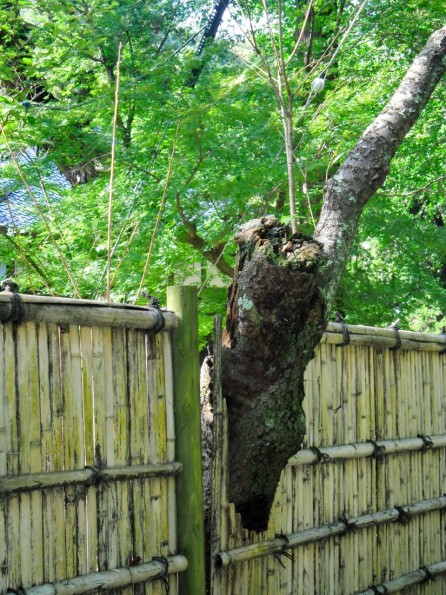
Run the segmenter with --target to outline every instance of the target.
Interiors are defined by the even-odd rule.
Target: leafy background
[[[0,235],[0,261],[19,282],[21,291],[102,299],[106,294],[107,239],[113,121],[119,42],[122,46],[113,193],[111,298],[116,302],[145,301],[137,295],[152,240],[153,246],[144,285],[150,293],[163,296],[166,285],[184,282],[196,262],[202,267],[200,280],[200,319],[203,342],[210,332],[213,313],[225,312],[226,288],[211,288],[207,265],[218,254],[217,267],[227,272],[234,264],[233,234],[240,223],[270,212],[289,222],[285,158],[279,104],[265,74],[265,61],[273,69],[272,48],[260,2],[230,3],[216,39],[207,43],[203,54],[196,53],[214,2],[119,0],[88,1],[36,0],[0,1],[0,43],[1,169],[0,206],[5,214],[14,190],[27,184],[40,206],[29,200],[36,217],[26,226],[10,220]],[[293,94],[298,226],[310,234],[321,205],[323,185],[382,107],[433,30],[444,24],[440,3],[411,0],[370,0],[331,63],[337,43],[358,9],[358,1],[314,1],[312,39],[299,47],[287,70]],[[400,318],[400,327],[438,332],[446,321],[446,170],[444,157],[446,86],[440,83],[424,112],[395,157],[389,178],[364,211],[358,237],[341,283],[336,305],[349,322],[382,326]],[[309,3],[283,1],[284,50],[291,52]],[[329,66],[324,91],[310,97],[310,82]],[[20,173],[12,158],[32,146],[39,156],[31,162],[18,161]],[[249,13],[256,32],[257,52],[245,37]],[[277,2],[267,4],[275,36],[278,28]],[[53,176],[56,167],[71,183],[63,189]],[[219,271],[220,280],[227,285],[230,277]]]

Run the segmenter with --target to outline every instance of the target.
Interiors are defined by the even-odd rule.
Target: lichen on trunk
[[[223,347],[223,391],[227,401],[229,420],[229,496],[241,514],[244,527],[260,531],[265,529],[280,474],[289,457],[300,448],[305,433],[305,419],[302,407],[304,395],[303,378],[305,370],[326,325],[326,310],[324,300],[319,289],[320,272],[324,262],[321,243],[298,233],[290,237],[285,226],[274,217],[269,216],[245,224],[236,236],[238,255],[234,280],[229,290],[228,314]]]

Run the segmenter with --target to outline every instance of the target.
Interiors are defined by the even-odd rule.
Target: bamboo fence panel
[[[397,350],[394,330],[349,326],[350,344],[344,347],[340,325],[330,324],[306,371],[304,408],[307,422],[305,442],[283,471],[267,531],[262,534],[250,534],[242,529],[233,505],[227,502],[224,472],[227,444],[219,441],[220,473],[219,533],[214,540],[220,546],[213,575],[213,595],[228,595],[245,593],[301,595],[342,595],[403,590],[413,594],[436,595],[446,591],[445,554],[446,478],[446,359],[444,337],[400,331],[401,347]],[[217,399],[219,434],[225,436],[224,422],[219,419],[225,404]]]
[[[126,595],[134,594],[162,595],[168,583],[171,593],[178,593],[177,573],[186,570],[187,559],[177,555],[175,475],[182,469],[175,459],[175,442],[171,330],[177,322],[173,313],[165,313],[166,330],[153,333],[160,316],[143,308],[127,308],[81,301],[22,296],[24,319],[21,323],[4,322],[0,327],[0,593],[23,587],[27,593],[84,593],[105,590]],[[3,292],[0,296],[0,319],[6,319],[11,309],[11,295]]]

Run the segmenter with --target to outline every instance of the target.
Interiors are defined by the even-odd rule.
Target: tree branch
[[[328,305],[332,303],[353,241],[356,234],[361,213],[367,202],[383,184],[388,174],[391,160],[405,137],[416,121],[446,69],[446,26],[431,35],[425,47],[416,58],[396,91],[384,109],[364,133],[337,172],[327,183],[324,190],[324,201],[314,238],[323,244],[328,263],[323,272],[323,288]]]
[[[212,264],[222,273],[228,277],[233,278],[234,270],[222,256],[222,254],[226,246],[226,242],[219,242],[210,248],[205,240],[198,234],[196,224],[188,219],[186,216],[180,200],[180,193],[176,192],[176,206],[182,222],[188,232],[184,239],[188,243],[196,249]]]

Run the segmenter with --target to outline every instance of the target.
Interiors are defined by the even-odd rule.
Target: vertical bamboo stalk
[[[184,595],[205,595],[205,568],[202,479],[200,406],[199,391],[198,330],[197,299],[197,291],[195,287],[169,287],[167,291],[167,307],[176,313],[180,321],[179,327],[173,333],[173,363],[175,379],[174,385],[175,403],[175,425],[177,433],[177,447],[178,459],[184,464],[184,471],[180,476],[177,483],[178,505],[178,552],[186,556],[189,564],[187,571],[180,576],[180,592]]]
[[[114,366],[115,362],[113,358],[113,342],[114,332],[112,328],[104,328],[104,358],[105,380],[105,427],[106,437],[105,456],[108,466],[112,467],[116,465],[116,446],[119,439],[116,433],[115,406],[116,401],[114,377],[117,372]],[[121,523],[121,517],[119,503],[119,485],[115,482],[110,482],[105,491],[106,493],[105,500],[107,508],[107,536],[108,546],[107,559],[109,567],[114,568],[119,567],[119,563]],[[120,356],[124,358],[124,353]]]
[[[115,464],[119,466],[130,464],[129,451],[129,412],[127,388],[127,353],[126,332],[125,328],[113,328],[112,333],[112,353],[113,381],[112,386],[115,423],[115,433],[114,456]],[[127,566],[132,557],[132,540],[131,517],[129,513],[131,505],[129,481],[117,482],[116,489],[117,500],[116,507],[118,522],[117,560],[119,567]],[[133,587],[127,587],[120,591],[121,595],[132,595]]]
[[[3,327],[0,327],[0,476],[7,476],[7,454],[9,447],[9,429],[8,431],[9,422],[7,412],[7,402],[5,388],[5,361],[4,336]],[[8,584],[7,578],[8,568],[7,526],[7,507],[5,499],[0,499],[0,591],[6,591]]]
[[[49,330],[45,323],[37,324],[38,348],[38,357],[39,389],[41,424],[41,471],[53,471],[53,452],[52,417],[52,407],[50,395],[50,386],[49,375],[51,367],[49,356]],[[43,582],[53,582],[55,578],[55,564],[53,543],[55,538],[52,519],[54,504],[54,494],[52,489],[42,493],[42,539],[43,569],[42,578]]]
[[[80,338],[82,362],[82,391],[84,422],[84,438],[85,460],[86,465],[93,467],[95,464],[95,430],[94,401],[93,360],[92,341],[92,329],[88,327],[81,327],[80,332]],[[96,571],[97,567],[97,553],[98,549],[97,540],[97,508],[96,489],[92,485],[86,494],[85,527],[86,551],[86,572],[89,573]]]
[[[149,443],[150,438],[149,434],[147,404],[147,391],[145,369],[145,354],[140,348],[141,332],[129,328],[127,332],[128,389],[130,420],[129,434],[130,438],[130,464],[142,464],[147,462]],[[144,479],[137,479],[131,483],[131,494],[132,502],[130,508],[132,519],[133,541],[133,557],[144,559],[145,534],[147,530],[145,526],[146,516],[146,508],[150,502],[150,495],[149,482]],[[138,594],[142,592],[139,586],[136,590]]]
[[[223,408],[223,403],[221,383],[221,358],[222,336],[222,325],[220,316],[214,318],[214,346],[213,379],[213,452],[212,483],[211,533],[211,582],[213,591],[216,595],[220,592],[218,588],[221,578],[222,572],[218,577],[214,563],[216,554],[222,549],[221,543],[222,531],[222,484],[223,480],[222,473],[225,462],[223,459],[223,443],[225,439],[224,431]]]
[[[41,455],[40,451],[41,441],[39,385],[38,377],[36,323],[28,322],[17,326],[16,344],[17,354],[16,368],[19,403],[20,453],[20,473],[40,472],[41,468]],[[24,585],[28,586],[34,583],[42,581],[43,554],[41,545],[42,525],[41,521],[42,509],[42,497],[40,493],[20,494],[20,536],[21,558],[21,577]]]
[[[174,395],[171,340],[171,334],[166,332],[161,333],[164,365],[164,388],[166,403],[166,445],[167,461],[174,461],[176,456],[175,437],[174,404]],[[177,552],[176,515],[176,485],[174,477],[169,477],[166,482],[167,488],[167,496],[168,548],[169,552]],[[178,587],[177,583],[178,579],[177,575],[169,575],[171,593],[177,593]]]

